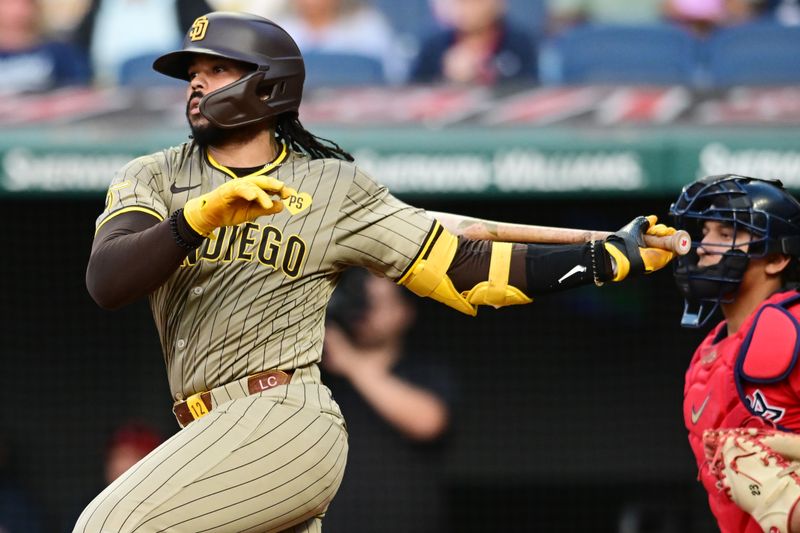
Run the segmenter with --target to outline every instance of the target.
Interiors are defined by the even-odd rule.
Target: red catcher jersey
[[[736,334],[727,337],[726,323],[722,322],[712,330],[696,350],[686,374],[683,410],[685,424],[689,433],[689,441],[697,462],[700,479],[708,493],[710,506],[723,533],[761,533],[762,529],[751,517],[732,502],[727,495],[716,486],[717,479],[709,471],[702,443],[703,432],[707,429],[768,425],[787,431],[800,432],[800,372],[796,367],[800,310],[800,295],[796,290],[777,293],[768,299],[750,315]]]

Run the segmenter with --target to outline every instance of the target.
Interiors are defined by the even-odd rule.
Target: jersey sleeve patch
[[[792,315],[782,307],[768,305],[761,309],[755,318],[747,337],[741,348],[739,361],[741,376],[748,381],[759,383],[770,383],[783,380],[789,375],[796,363],[798,355],[798,330],[800,326]]]

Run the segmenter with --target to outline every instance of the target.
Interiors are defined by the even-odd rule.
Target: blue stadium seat
[[[386,81],[383,66],[380,61],[374,58],[357,54],[327,52],[317,51],[308,51],[303,54],[306,68],[306,76],[305,87],[313,89],[319,87],[337,87],[367,85],[384,85]]]
[[[508,18],[520,27],[530,32],[535,38],[544,35],[547,22],[547,12],[545,0],[508,0]]]
[[[787,27],[773,23],[762,22],[722,29],[711,36],[706,47],[709,82],[715,86],[722,87],[734,85],[760,85],[796,83],[800,82],[800,27]]]
[[[118,75],[118,84],[122,86],[135,87],[166,86],[185,86],[185,82],[177,79],[166,76],[155,71],[152,67],[154,60],[162,54],[158,53],[152,53],[133,57],[123,62],[120,67]]]
[[[608,83],[668,85],[673,84],[692,84],[695,80],[698,62],[698,46],[695,38],[680,28],[667,25],[629,26],[605,25],[588,25],[575,28],[558,37],[551,43],[550,50],[556,71],[554,82],[567,84]]]
[[[373,0],[373,4],[384,14],[397,32],[402,35],[409,35],[418,39],[426,34],[432,29],[436,27],[436,23],[428,0]]]

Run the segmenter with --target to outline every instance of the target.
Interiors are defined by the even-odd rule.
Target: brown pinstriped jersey
[[[284,211],[233,227],[220,228],[183,262],[180,268],[148,299],[159,332],[173,397],[205,390],[269,368],[293,369],[319,360],[321,356],[326,305],[342,269],[350,265],[361,266],[392,279],[398,279],[418,253],[432,227],[433,219],[425,212],[401,202],[352,163],[331,159],[313,160],[291,152],[281,154],[268,173],[299,192],[284,202]],[[143,211],[162,221],[190,199],[210,191],[233,177],[229,170],[215,163],[195,144],[190,142],[133,160],[117,173],[109,188],[104,212],[97,218],[97,228],[112,217],[130,211]]]

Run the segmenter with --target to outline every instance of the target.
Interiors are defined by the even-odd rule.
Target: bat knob
[[[673,236],[675,244],[674,251],[679,255],[685,255],[690,251],[691,247],[691,238],[687,232],[683,230],[678,230]]]

